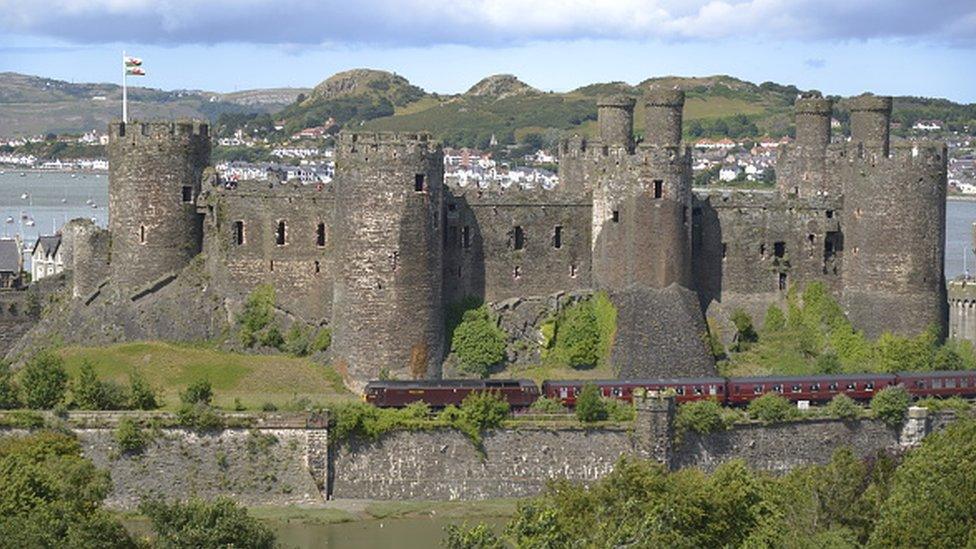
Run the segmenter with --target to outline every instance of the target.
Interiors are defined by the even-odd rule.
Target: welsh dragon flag
[[[133,76],[144,76],[146,75],[145,71],[141,68],[142,62],[140,58],[126,56],[124,59],[124,66],[126,75]]]

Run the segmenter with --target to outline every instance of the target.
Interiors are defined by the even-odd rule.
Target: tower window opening
[[[139,231],[140,244],[145,244],[146,242],[146,227],[143,225],[141,225]]]
[[[779,241],[774,243],[774,257],[782,259],[785,255],[785,242]]]
[[[320,247],[325,246],[326,242],[326,238],[325,225],[324,223],[318,223],[316,231],[316,244]]]
[[[244,222],[240,220],[234,222],[234,243],[239,246],[244,244],[244,238],[245,240],[244,231]]]
[[[193,200],[193,190],[192,186],[182,186],[182,203],[191,203]]]
[[[277,225],[276,232],[276,245],[281,246],[285,245],[286,241],[286,226],[285,221],[279,221]]]
[[[553,242],[553,247],[556,249],[560,249],[562,246],[562,226],[557,225],[554,229]]]
[[[513,277],[514,279],[518,279],[521,277],[521,273],[520,266],[515,266],[513,272]]]
[[[765,243],[761,243],[759,248],[760,256],[763,259],[767,258],[766,257],[766,250]]]
[[[784,292],[787,288],[787,273],[779,273],[778,278],[778,289]]]
[[[575,264],[571,264],[570,267],[570,277],[572,278],[576,278],[577,276],[577,267]]]
[[[320,269],[321,269],[319,261],[314,261],[314,271],[316,274],[320,273]]]
[[[425,192],[425,174],[415,174],[414,187],[415,192]]]
[[[654,183],[654,199],[661,199],[663,196],[663,180],[654,180],[653,185]]]
[[[270,272],[274,272],[274,260],[270,260],[269,263],[269,268]]]
[[[727,257],[727,243],[723,242],[722,244],[721,242],[721,256],[724,261]]]
[[[520,226],[515,226],[513,233],[513,248],[516,250],[522,250],[524,247],[524,229]]]
[[[612,213],[612,220],[615,224],[619,222],[619,210],[613,210]]]
[[[834,211],[832,210],[826,210],[826,218],[831,219],[834,217]]]
[[[469,249],[471,246],[470,230],[470,226],[465,225],[462,229],[462,247],[465,249]]]

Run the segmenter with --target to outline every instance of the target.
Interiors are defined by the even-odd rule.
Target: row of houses
[[[32,248],[30,254],[31,263],[30,272],[30,280],[37,281],[63,272],[65,266],[62,248],[62,239],[60,234],[46,236],[40,236]],[[0,238],[0,290],[21,288],[25,285],[24,272],[24,258],[22,241],[19,236],[12,238]]]

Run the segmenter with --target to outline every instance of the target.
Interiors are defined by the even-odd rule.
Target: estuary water
[[[0,236],[5,237],[21,236],[27,248],[31,248],[38,235],[50,235],[67,221],[78,217],[91,218],[100,226],[108,226],[108,174],[49,172],[32,172],[0,167]],[[976,273],[976,257],[972,252],[971,226],[976,220],[976,201],[950,200],[947,204],[946,276],[951,279],[964,273],[964,262],[970,273]]]

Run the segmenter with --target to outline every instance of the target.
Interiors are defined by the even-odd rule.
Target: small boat
[[[72,178],[76,178],[77,176],[77,174],[73,173],[69,176]]]
[[[29,215],[25,212],[22,211],[21,214],[21,218],[22,220],[26,220],[29,219]]]
[[[98,205],[93,203],[92,206],[91,204],[92,209],[98,209]]]
[[[86,201],[86,205],[88,205],[90,206],[94,204],[94,201],[89,197]]]
[[[5,222],[8,224],[12,224],[14,223],[14,219],[12,216],[8,216]]]
[[[62,198],[61,201],[62,204],[65,204],[67,202],[66,198]]]
[[[26,193],[22,193],[21,198],[23,200],[27,200],[29,197],[28,193],[24,192]]]
[[[28,227],[32,227],[35,225],[35,221],[32,219],[27,219],[25,223],[26,226]]]
[[[26,177],[26,173],[25,172],[21,172],[20,175],[20,177]]]

